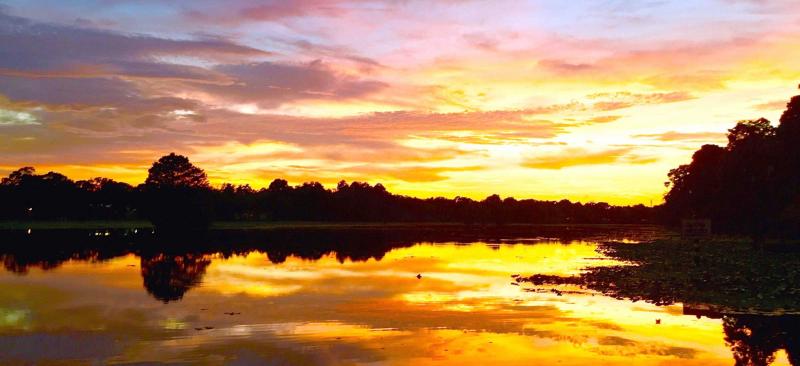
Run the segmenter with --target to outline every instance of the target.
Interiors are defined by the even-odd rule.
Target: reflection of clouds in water
[[[279,363],[329,364],[347,362],[395,362],[403,364],[429,363],[433,360],[459,364],[520,363],[536,358],[546,364],[569,360],[577,364],[592,362],[601,355],[608,364],[629,364],[633,354],[639,363],[680,362],[688,355],[728,364],[731,352],[721,344],[719,322],[681,320],[659,308],[586,295],[557,297],[553,294],[530,293],[510,284],[512,274],[545,268],[556,273],[569,273],[581,267],[582,258],[597,256],[591,244],[558,245],[554,244],[484,246],[486,245],[418,245],[390,250],[381,260],[342,261],[331,253],[313,261],[290,255],[279,265],[269,262],[269,253],[254,252],[244,256],[153,256],[141,259],[141,274],[165,274],[158,282],[183,289],[202,276],[198,287],[185,292],[182,300],[164,304],[148,297],[141,288],[140,268],[129,267],[137,258],[124,257],[97,264],[69,262],[53,272],[34,271],[25,276],[0,274],[0,291],[21,283],[38,290],[22,293],[16,301],[32,315],[27,334],[91,334],[120,340],[112,353],[74,356],[131,362],[186,361],[213,363],[235,362],[254,363],[266,359]],[[665,327],[677,324],[686,329],[653,327],[652,317],[664,317]],[[15,354],[19,360],[40,360],[35,353]],[[0,328],[0,333],[23,342],[32,338],[6,334],[10,328]],[[613,344],[612,339],[624,339],[635,343]],[[152,271],[163,264],[169,271]],[[48,301],[49,293],[60,300]],[[68,344],[62,344],[62,352],[67,352]]]
[[[19,329],[23,330],[28,328],[30,321],[31,314],[30,310],[24,309],[4,308],[0,308],[0,329]]]
[[[531,266],[556,273],[571,273],[579,270],[583,265],[583,258],[597,256],[594,245],[588,244],[566,245],[556,244],[486,246],[482,245],[436,245],[430,244],[390,250],[382,260],[353,261],[347,260],[340,262],[332,253],[312,262],[291,255],[281,264],[270,266],[261,266],[270,254],[252,253],[246,256],[237,256],[212,264],[209,270],[207,285],[224,292],[250,292],[247,283],[268,283],[278,288],[286,287],[287,283],[312,287],[317,291],[347,284],[350,290],[373,288],[379,291],[394,289],[403,293],[422,287],[427,294],[438,292],[440,297],[455,296],[461,299],[473,297],[500,297],[515,296],[519,290],[508,286],[511,272],[520,273],[531,270]],[[424,281],[417,281],[414,277],[419,273],[424,273]],[[348,282],[333,281],[339,278]],[[392,281],[390,287],[386,281]]]

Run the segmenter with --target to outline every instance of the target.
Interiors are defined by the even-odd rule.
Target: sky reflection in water
[[[27,274],[0,271],[0,363],[125,363],[274,364],[527,364],[534,360],[541,364],[614,364],[733,365],[731,350],[724,340],[722,320],[683,315],[682,306],[659,307],[608,298],[600,295],[525,291],[525,287],[512,284],[514,274],[574,274],[587,265],[614,264],[611,260],[598,259],[593,242],[573,241],[568,243],[554,242],[491,244],[421,243],[391,249],[379,259],[353,260],[330,253],[318,259],[304,259],[292,254],[274,264],[268,252],[254,251],[244,255],[147,255],[128,254],[103,261],[69,260],[53,269],[27,268]],[[780,351],[774,364],[787,364],[785,352]]]

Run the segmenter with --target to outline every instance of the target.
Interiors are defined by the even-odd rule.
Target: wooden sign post
[[[707,219],[682,219],[681,234],[682,239],[691,240],[695,241],[697,243],[701,239],[707,238],[711,236],[711,220]]]

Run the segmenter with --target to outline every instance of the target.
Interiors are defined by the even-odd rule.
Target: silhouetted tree
[[[89,217],[100,217],[108,219],[116,219],[133,218],[136,214],[133,202],[135,202],[135,193],[132,186],[123,182],[119,182],[106,178],[97,177],[89,180],[80,181],[76,182],[77,186],[85,193],[89,207]]]
[[[172,153],[162,157],[152,165],[148,172],[148,176],[142,188],[142,192],[144,196],[144,211],[148,218],[158,230],[171,232],[181,230],[202,230],[208,228],[212,218],[212,212],[211,189],[205,171],[191,164],[188,158]]]
[[[13,217],[31,219],[60,219],[72,217],[84,218],[86,214],[86,205],[82,202],[83,198],[79,187],[71,180],[58,172],[51,172],[41,175],[35,174],[35,168],[25,167],[12,172],[7,178],[2,179],[0,183],[3,189],[3,203],[5,214]]]
[[[10,173],[8,177],[3,178],[0,181],[0,185],[7,186],[18,186],[22,184],[24,178],[35,174],[35,168],[31,167],[23,167],[17,170]]]
[[[721,166],[725,152],[723,148],[716,145],[705,145],[693,155],[691,164],[682,165],[668,172],[669,181],[667,185],[671,185],[671,189],[665,196],[666,205],[672,215],[671,219],[676,221],[682,217],[705,217],[717,219],[715,215],[715,206],[719,204],[718,191],[722,183],[721,178]]]
[[[218,190],[210,187],[206,174],[184,157],[173,153],[160,158],[150,169],[146,182],[137,187],[105,178],[96,178],[74,182],[55,171],[39,176],[32,167],[21,168],[0,181],[0,218],[20,220],[59,219],[122,219],[143,218],[151,220],[161,232],[206,229],[212,218],[223,220],[320,221],[409,222],[458,222],[467,224],[540,223],[632,223],[653,222],[654,209],[643,206],[612,206],[604,202],[583,204],[564,200],[557,202],[528,199],[520,200],[492,195],[481,201],[463,197],[451,199],[440,197],[423,199],[393,194],[379,183],[373,185],[365,182],[340,182],[335,189],[327,189],[319,182],[307,182],[294,187],[282,179],[276,179],[266,188],[256,190],[246,185],[223,184]]]
[[[206,173],[201,169],[193,165],[186,156],[171,154],[159,158],[148,171],[148,176],[145,181],[145,185],[151,187],[165,187],[169,188],[182,187],[196,189],[206,189],[210,188]]]
[[[800,236],[800,150],[800,97],[793,97],[776,128],[766,119],[742,121],[728,131],[728,144],[724,148],[714,145],[705,145],[693,155],[692,162],[669,171],[667,186],[671,188],[665,196],[665,213],[675,222],[680,218],[697,217],[712,218],[714,230],[749,235],[759,245],[768,234]]]
[[[777,199],[784,201],[787,205],[779,218],[784,233],[800,237],[800,168],[800,144],[797,143],[800,139],[800,96],[794,96],[790,101],[780,119],[780,123],[777,130],[779,157],[776,161],[777,179],[780,183],[776,188]]]

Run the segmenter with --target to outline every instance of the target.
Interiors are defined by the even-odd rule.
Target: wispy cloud
[[[720,141],[724,141],[726,134],[721,132],[687,132],[667,131],[669,132],[650,134],[644,134],[634,135],[634,137],[641,138],[653,139],[666,142],[673,141],[706,141],[711,142]]]
[[[4,166],[35,164],[83,176],[105,172],[137,183],[147,165],[160,154],[173,151],[195,156],[216,182],[227,180],[257,184],[278,176],[301,180],[373,179],[391,182],[397,191],[480,196],[497,189],[524,196],[568,194],[620,202],[662,197],[665,171],[688,160],[695,145],[723,140],[723,131],[741,118],[765,117],[776,120],[799,79],[800,4],[790,1],[737,1],[721,0],[596,4],[537,1],[370,1],[352,0],[141,2],[87,0],[68,4],[12,1],[0,10],[0,146]],[[610,172],[602,177],[592,175],[599,167]],[[602,188],[589,180],[607,178]]]
[[[644,157],[633,153],[633,148],[626,147],[597,151],[591,151],[581,148],[571,148],[554,155],[535,156],[528,158],[523,162],[522,166],[529,168],[544,169],[559,169],[571,167],[590,165],[599,165],[619,163],[638,164],[644,164],[651,163],[657,160],[655,157]]]
[[[609,111],[633,107],[634,106],[655,104],[672,103],[695,99],[689,92],[678,91],[680,92],[652,93],[647,94],[643,93],[622,92],[608,93],[600,93],[589,95],[588,99],[599,100],[593,103],[593,108],[603,111]]]
[[[108,74],[116,71],[156,75],[176,73],[180,75],[190,75],[199,69],[188,67],[182,71],[177,65],[166,62],[157,62],[159,58],[178,56],[216,61],[269,56],[270,52],[219,39],[187,39],[179,40],[136,34],[127,34],[80,27],[37,22],[27,19],[0,13],[0,65],[0,69],[5,73],[26,73],[45,76],[52,74],[59,76],[66,74],[79,76],[86,74],[93,76]]]
[[[786,109],[788,101],[786,100],[772,100],[774,101],[769,101],[753,105],[753,109],[761,111],[769,111],[782,110]]]
[[[36,117],[32,114],[27,112],[21,111],[17,111],[2,109],[0,109],[0,126],[12,126],[39,125],[40,123]]]

